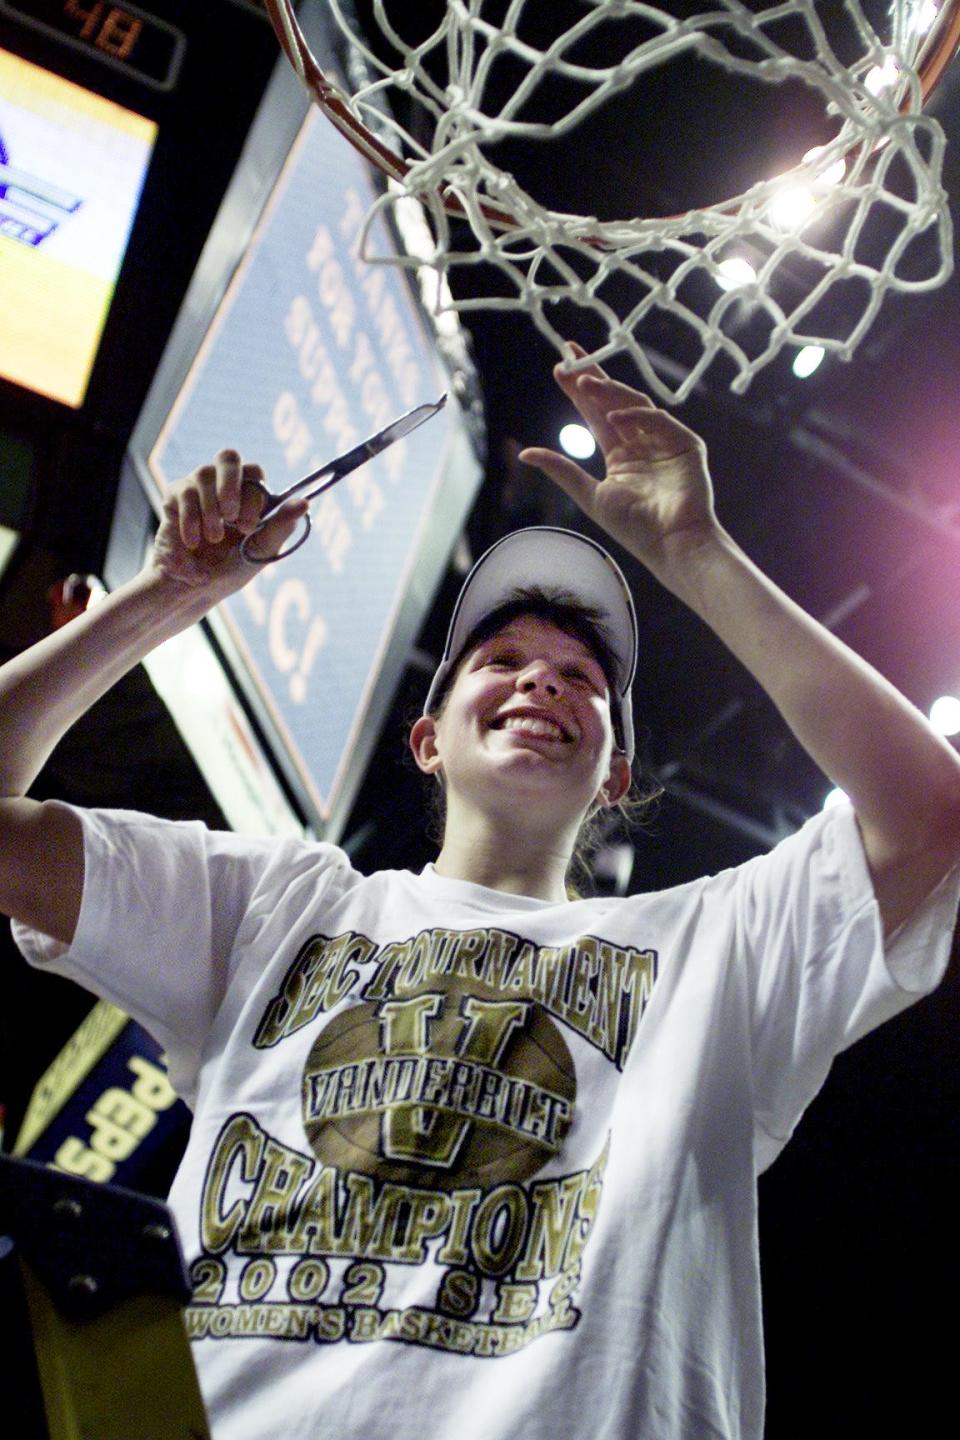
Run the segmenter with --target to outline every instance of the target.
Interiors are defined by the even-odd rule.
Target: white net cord
[[[448,0],[428,34],[405,39],[409,0],[373,0],[379,43],[363,38],[341,0],[329,0],[330,12],[367,69],[367,79],[351,97],[333,89],[309,54],[287,0],[267,0],[274,23],[301,77],[337,124],[392,178],[369,214],[361,245],[365,260],[420,267],[425,257],[376,253],[370,237],[374,217],[412,196],[429,217],[434,244],[428,263],[450,283],[437,288],[454,310],[524,310],[562,356],[564,341],[574,337],[601,363],[626,353],[650,392],[666,403],[682,401],[710,367],[718,364],[738,394],[786,347],[817,346],[847,360],[863,339],[888,293],[932,290],[952,273],[952,232],[941,174],[945,139],[940,125],[922,112],[921,62],[941,27],[955,22],[957,5],[945,0],[939,15],[928,0],[893,0],[886,35],[878,34],[858,0],[826,7],[821,0],[784,0],[780,4],[719,0],[688,16],[632,0],[580,0],[576,22],[544,41],[526,22],[540,0]],[[502,139],[558,142],[610,101],[637,86],[640,76],[685,54],[772,86],[797,79],[819,95],[830,137],[784,175],[759,180],[739,196],[676,216],[603,220],[553,211],[497,166],[490,153]],[[562,115],[536,119],[537,91],[549,75],[559,77],[577,96]],[[668,375],[651,360],[650,334],[667,335],[679,365]],[[479,295],[476,274],[467,298],[457,298],[457,270],[482,266],[494,281]],[[584,63],[583,45],[602,31],[607,65]],[[506,98],[490,79],[506,62],[517,79]],[[622,22],[629,21],[645,38],[626,47]],[[843,25],[824,25],[828,7]]]

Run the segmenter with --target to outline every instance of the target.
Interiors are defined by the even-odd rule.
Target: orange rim
[[[922,53],[918,72],[921,88],[922,101],[924,105],[939,83],[945,71],[955,56],[960,45],[960,0],[949,0],[943,13],[939,16],[928,45]]]
[[[388,177],[402,181],[412,168],[412,164],[395,153],[354,116],[341,92],[323,73],[311,52],[295,15],[282,0],[265,0],[265,5],[279,43],[298,74],[302,74],[304,82],[315,100],[330,120],[352,145]],[[517,221],[509,211],[480,200],[479,207],[489,223],[503,229],[515,228]],[[442,185],[436,193],[447,213],[462,217],[467,213],[457,194]]]

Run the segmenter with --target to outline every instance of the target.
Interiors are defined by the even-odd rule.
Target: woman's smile
[[[522,737],[570,744],[574,738],[568,725],[564,725],[555,717],[543,711],[528,707],[520,707],[511,709],[494,720],[490,728],[516,734]]]

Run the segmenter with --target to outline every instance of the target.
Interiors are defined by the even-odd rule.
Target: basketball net
[[[858,0],[844,0],[844,61],[824,28],[822,0],[705,0],[700,14],[681,18],[638,0],[582,0],[580,20],[540,49],[524,33],[524,12],[535,0],[449,0],[431,33],[412,45],[402,35],[409,0],[372,0],[378,47],[361,34],[342,0],[328,0],[328,8],[365,73],[350,96],[333,84],[313,58],[288,0],[265,0],[276,33],[297,74],[332,121],[389,179],[367,216],[360,247],[366,261],[437,271],[439,304],[460,312],[482,309],[525,311],[560,353],[569,337],[590,350],[573,368],[627,354],[650,391],[666,402],[680,402],[717,362],[738,394],[786,348],[816,346],[847,360],[863,340],[888,292],[921,292],[940,286],[952,271],[952,233],[946,195],[941,184],[944,132],[921,108],[960,43],[960,0],[891,0],[888,35],[877,34]],[[680,54],[693,54],[731,73],[776,85],[798,79],[821,96],[828,137],[786,174],[759,180],[739,196],[674,216],[607,221],[550,210],[490,160],[486,150],[502,139],[562,139],[611,99]],[[416,255],[377,253],[371,236],[377,217],[415,202],[427,215],[432,244]],[[527,118],[535,91],[549,75],[574,83],[578,98],[565,114],[542,123]],[[490,68],[504,56],[522,77],[508,99],[488,101]],[[611,65],[584,65],[575,48],[600,27],[608,27]],[[492,293],[455,298],[457,267],[487,267]],[[618,55],[615,26],[622,19],[643,20],[647,39]],[[679,359],[669,375],[651,359],[651,333]],[[414,134],[395,119],[412,108],[418,116]]]

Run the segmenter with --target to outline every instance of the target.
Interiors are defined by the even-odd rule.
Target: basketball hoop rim
[[[920,84],[922,105],[925,105],[939,84],[944,73],[960,48],[960,0],[948,0],[930,36],[929,55],[921,51],[921,63],[917,71]]]
[[[387,177],[402,184],[414,165],[389,148],[353,114],[343,93],[325,74],[314,57],[292,9],[293,0],[264,0],[265,8],[280,45],[296,73],[324,113],[355,149]],[[920,92],[922,110],[938,86],[946,70],[960,49],[960,0],[947,0],[921,49],[916,71]],[[519,223],[511,212],[478,198],[478,208],[492,228],[508,232]],[[466,213],[461,198],[448,188],[438,187],[436,197],[445,212],[462,219]],[[723,213],[738,205],[742,197],[736,196],[698,208],[699,212]],[[580,235],[579,240],[603,249],[607,246],[602,238]],[[683,220],[683,213],[675,216],[650,217],[652,224]],[[645,223],[641,218],[630,221],[612,221],[611,225]],[[906,98],[900,108],[905,111],[909,103]]]

